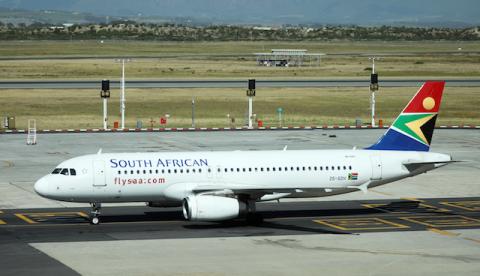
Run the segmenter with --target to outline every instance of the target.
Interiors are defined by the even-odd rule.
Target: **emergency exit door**
[[[381,157],[378,155],[372,155],[374,156],[370,156],[371,161],[372,173],[371,180],[378,180],[382,179],[382,168]]]
[[[105,166],[105,162],[102,160],[95,160],[93,161],[93,165],[94,179],[93,186],[106,186],[106,179]]]

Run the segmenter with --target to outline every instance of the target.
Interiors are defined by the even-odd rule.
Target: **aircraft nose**
[[[48,196],[49,192],[49,185],[45,177],[41,177],[34,185],[34,189],[36,193],[40,195],[45,197]]]

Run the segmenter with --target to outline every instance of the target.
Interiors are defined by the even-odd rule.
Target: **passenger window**
[[[179,172],[182,173],[183,173],[183,169],[180,169]]]
[[[62,169],[60,168],[55,168],[52,172],[52,174],[59,174],[60,173]]]
[[[177,173],[177,169],[175,169],[172,171],[176,174]]]
[[[336,168],[333,166],[331,166],[331,170],[334,170]]]
[[[287,171],[288,171],[288,167],[285,167],[284,170]]]
[[[126,169],[124,172],[125,175],[129,173],[128,172]]]
[[[226,168],[225,167],[224,172],[228,172],[228,169]]]
[[[339,166],[336,167],[338,168],[336,169],[341,170],[341,167]]]
[[[146,174],[146,170],[143,170],[143,174]]]
[[[62,169],[60,173],[60,174],[65,175],[69,175],[68,169]]]
[[[195,173],[197,171],[194,169],[192,169],[192,172]]]
[[[133,174],[134,174],[134,171],[132,169],[130,173]]]
[[[343,170],[346,170],[346,166],[343,166]]]
[[[198,169],[198,172],[201,173],[202,171],[202,169]]]
[[[70,169],[70,175],[75,176],[76,174],[76,170],[74,169]]]
[[[119,169],[118,174],[121,175],[121,171]]]
[[[282,168],[280,167],[279,166],[278,171],[282,171]]]
[[[260,169],[263,173],[264,169],[262,166]]]
[[[352,166],[349,166],[349,170],[352,170]]]
[[[141,171],[137,170],[137,174],[140,174],[140,172]]]
[[[252,172],[252,168],[247,169],[250,171],[248,172]]]
[[[328,165],[327,167],[326,165],[325,170],[327,170],[328,172],[329,168]]]
[[[309,172],[311,169],[310,165],[308,168]]]

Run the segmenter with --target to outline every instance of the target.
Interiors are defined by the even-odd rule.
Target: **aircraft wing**
[[[296,188],[266,187],[258,185],[249,185],[227,184],[223,184],[219,185],[200,185],[196,187],[191,191],[196,194],[205,194],[222,196],[235,195],[248,195],[249,197],[258,199],[262,198],[262,200],[270,200],[279,198],[287,196],[291,194],[313,190],[338,189],[338,187],[334,187],[330,188],[327,187],[323,188],[310,189]]]

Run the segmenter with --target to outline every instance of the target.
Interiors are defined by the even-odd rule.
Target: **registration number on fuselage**
[[[347,177],[343,176],[330,176],[329,179],[329,181],[343,181],[347,180]]]

